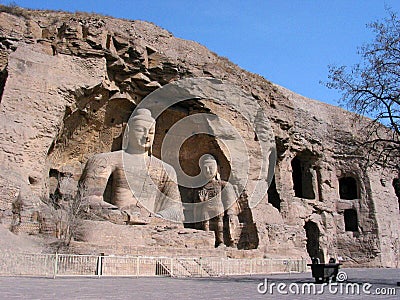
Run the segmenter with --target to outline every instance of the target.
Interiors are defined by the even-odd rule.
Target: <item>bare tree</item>
[[[61,241],[57,247],[58,249],[62,247],[68,247],[73,238],[79,237],[80,231],[86,208],[86,204],[81,194],[81,189],[76,189],[76,185],[72,178],[72,175],[67,174],[63,179],[58,173],[58,186],[54,194],[51,194],[49,198],[44,200],[48,205],[48,214],[55,231],[55,236]]]
[[[372,118],[363,129],[363,139],[361,146],[368,146],[368,153],[374,157],[373,162],[393,166],[399,169],[400,141],[400,29],[400,21],[395,13],[387,9],[389,16],[380,21],[376,21],[366,25],[376,34],[374,40],[359,48],[358,53],[361,57],[361,62],[349,68],[345,66],[329,66],[329,81],[325,84],[329,88],[342,91],[341,103],[346,105],[349,109],[359,114]],[[357,116],[358,120],[366,120],[361,116]]]

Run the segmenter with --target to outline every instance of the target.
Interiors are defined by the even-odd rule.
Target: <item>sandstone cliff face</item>
[[[89,157],[97,153],[120,150],[124,128],[131,113],[143,98],[160,87],[183,78],[212,77],[239,87],[261,108],[269,119],[274,133],[278,157],[275,169],[275,176],[266,196],[257,206],[249,208],[241,217],[242,224],[247,224],[246,230],[242,232],[243,247],[257,250],[241,250],[235,255],[262,255],[270,257],[319,257],[323,259],[341,256],[347,264],[374,266],[398,266],[400,255],[399,229],[400,225],[399,203],[392,183],[397,174],[392,170],[379,167],[363,169],[364,159],[362,155],[349,155],[354,149],[361,125],[354,125],[351,113],[295,94],[260,77],[245,71],[197,43],[176,38],[169,32],[147,22],[121,20],[95,15],[37,11],[25,11],[21,17],[3,11],[0,16],[0,161],[0,206],[3,224],[28,233],[58,232],[56,226],[45,229],[43,218],[37,217],[47,209],[42,199],[55,194],[66,195],[76,187],[84,166]],[[83,226],[88,234],[74,245],[81,252],[97,246],[103,251],[107,241],[121,246],[110,250],[129,254],[134,246],[154,246],[208,249],[213,247],[211,234],[187,228],[158,227],[148,228],[135,227],[129,242],[116,238],[119,234],[130,235],[127,230],[114,224],[94,221]],[[162,138],[174,123],[194,111],[208,111],[229,119],[240,128],[247,126],[244,121],[228,108],[211,102],[207,104],[192,101],[172,107],[158,118],[154,154],[159,157]],[[210,151],[222,161],[222,177],[230,171],[229,158],[222,146],[214,139],[202,136],[196,143],[197,150],[189,143],[184,145],[181,154],[185,170],[189,173],[198,166],[184,158],[195,151]],[[248,141],[254,140],[254,132],[248,132]],[[94,237],[90,228],[101,234]]]

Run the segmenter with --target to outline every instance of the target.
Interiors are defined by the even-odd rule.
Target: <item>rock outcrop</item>
[[[264,198],[254,207],[242,193],[238,249],[214,249],[213,234],[190,228],[178,228],[164,221],[150,226],[117,224],[92,218],[86,212],[85,220],[79,223],[80,233],[75,236],[70,248],[77,252],[97,251],[124,254],[134,253],[135,249],[169,250],[170,254],[184,255],[183,249],[216,255],[224,251],[230,256],[301,257],[318,257],[325,261],[331,256],[343,258],[348,265],[398,267],[400,256],[399,230],[400,226],[399,200],[394,187],[398,185],[398,172],[378,165],[366,169],[364,152],[355,150],[363,124],[352,122],[353,113],[300,96],[242,69],[195,42],[175,38],[171,33],[147,22],[122,20],[91,14],[3,9],[0,14],[0,210],[2,223],[15,232],[62,238],[72,227],[65,228],[66,221],[75,211],[69,200],[75,193],[86,162],[94,154],[120,150],[125,126],[133,110],[147,95],[161,87],[181,79],[208,77],[240,88],[268,117],[275,139],[277,158],[274,177]],[[220,103],[193,99],[172,106],[158,117],[153,152],[160,157],[162,139],[174,123],[193,113],[208,112],[227,119],[244,133],[249,144],[259,141],[250,124],[238,112]],[[220,159],[222,177],[230,174],[229,158],[219,140],[203,134],[183,145],[180,154],[185,172],[196,174],[198,166],[188,159],[207,151]],[[188,193],[181,188],[182,199]],[[108,189],[103,198],[111,197]],[[257,161],[257,152],[252,157]]]

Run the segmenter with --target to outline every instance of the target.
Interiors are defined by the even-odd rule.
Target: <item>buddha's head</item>
[[[201,173],[204,178],[209,181],[213,179],[217,179],[218,177],[218,165],[216,160],[213,155],[208,154],[204,154],[200,159],[200,165]]]
[[[148,152],[151,148],[154,141],[155,131],[155,119],[151,115],[150,110],[142,108],[137,110],[134,116],[130,118],[127,127],[125,134],[125,141],[126,147],[123,148],[129,152]]]

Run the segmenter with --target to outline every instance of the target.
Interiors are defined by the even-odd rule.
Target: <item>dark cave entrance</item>
[[[320,260],[320,264],[324,262],[324,257],[323,252],[320,246],[320,231],[316,223],[315,223],[311,221],[307,221],[304,226],[306,232],[307,242],[307,246],[306,244],[307,251],[311,259],[313,258],[317,258]]]
[[[296,157],[294,157],[291,163],[292,167],[292,174],[293,184],[293,188],[295,192],[295,196],[298,197],[302,197],[303,193],[302,188],[302,177],[301,164],[300,160]]]
[[[356,179],[352,177],[343,177],[339,179],[339,189],[340,199],[348,200],[352,200],[360,198],[358,196],[359,192],[358,191],[358,187]]]
[[[348,209],[344,210],[344,215],[345,231],[349,231],[356,232],[358,231],[358,222],[357,211],[354,209]]]
[[[299,156],[294,157],[291,163],[292,169],[293,188],[295,193],[295,197],[310,199],[315,199],[315,194],[313,184],[314,179],[312,165],[312,160],[307,158]]]

